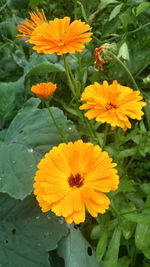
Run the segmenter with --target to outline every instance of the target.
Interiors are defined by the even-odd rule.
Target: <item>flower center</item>
[[[105,106],[106,110],[109,110],[117,108],[117,106],[110,103],[109,105],[108,102]]]
[[[84,180],[80,174],[78,172],[76,175],[72,175],[72,173],[68,179],[68,182],[70,187],[74,187],[74,186],[78,188],[82,186],[83,184],[83,180]]]

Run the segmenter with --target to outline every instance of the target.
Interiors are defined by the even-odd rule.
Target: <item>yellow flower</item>
[[[146,104],[145,102],[139,101],[143,99],[140,95],[140,91],[134,91],[128,87],[120,85],[116,80],[112,84],[108,85],[107,81],[103,81],[103,86],[96,82],[92,85],[86,87],[82,94],[81,100],[87,102],[79,107],[81,110],[86,109],[90,109],[84,114],[88,119],[92,119],[96,118],[96,122],[97,121],[104,123],[109,123],[113,127],[119,126],[125,130],[128,128],[131,128],[131,124],[128,118],[134,119],[141,120],[141,116],[143,115],[142,109]]]
[[[52,211],[58,216],[63,216],[68,224],[74,222],[78,224],[85,221],[85,207],[94,218],[100,213],[105,213],[106,209],[108,209],[110,201],[108,197],[101,192],[108,192],[112,190],[116,190],[118,188],[119,178],[117,174],[117,170],[113,168],[116,166],[106,152],[102,152],[100,147],[97,145],[95,146],[90,143],[84,143],[81,139],[75,142],[63,143],[48,152],[38,165],[38,170],[36,173],[34,187],[34,193],[43,212]]]
[[[53,96],[53,94],[55,91],[57,87],[57,85],[50,82],[46,83],[40,83],[32,86],[31,91],[35,94],[40,98],[48,98],[52,96]]]
[[[25,19],[25,22],[21,22],[22,25],[19,25],[18,27],[18,31],[23,34],[18,34],[17,37],[24,38],[26,38],[28,41],[31,36],[33,32],[37,27],[38,26],[44,23],[45,22],[46,24],[46,19],[43,9],[41,12],[37,9],[36,8],[36,12],[29,12],[30,17],[30,21],[29,19]]]
[[[67,53],[71,53],[80,52],[86,47],[82,43],[88,42],[92,39],[88,37],[92,35],[92,33],[91,32],[87,32],[91,29],[89,25],[84,22],[81,22],[81,20],[76,20],[71,23],[70,22],[70,18],[68,17],[63,17],[65,18],[61,19],[56,18],[48,23],[44,23],[35,28],[35,30],[30,37],[30,38],[29,42],[34,45],[33,49],[37,51],[39,53],[49,54],[56,53],[60,55]]]

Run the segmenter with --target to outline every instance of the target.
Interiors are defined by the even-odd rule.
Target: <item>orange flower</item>
[[[43,9],[41,12],[37,9],[36,8],[36,12],[29,12],[30,18],[32,19],[28,20],[30,19],[25,19],[25,22],[21,22],[22,25],[19,25],[18,28],[19,32],[23,34],[18,34],[17,37],[26,38],[28,40],[31,36],[33,32],[37,27],[38,26],[44,23],[45,22],[46,24],[46,19]]]
[[[53,96],[53,94],[55,91],[57,87],[57,85],[50,82],[46,83],[40,83],[32,86],[31,91],[35,94],[40,98],[48,98],[52,96]]]
[[[87,32],[91,29],[89,25],[84,22],[79,21],[81,20],[76,20],[71,23],[70,22],[70,18],[68,17],[63,17],[65,18],[61,19],[56,18],[48,23],[44,23],[35,28],[34,32],[33,33],[30,37],[29,43],[34,44],[34,45],[33,49],[37,51],[39,53],[49,54],[56,53],[60,55],[67,53],[71,53],[80,52],[86,47],[82,43],[88,42],[92,39],[88,37],[92,35],[92,33],[91,32]]]
[[[141,120],[141,116],[144,114],[141,109],[147,104],[139,100],[144,99],[140,95],[140,91],[134,91],[128,87],[120,85],[116,80],[112,84],[108,85],[107,81],[103,81],[103,86],[96,82],[92,85],[87,86],[82,94],[81,100],[87,102],[81,106],[80,105],[80,109],[90,109],[84,114],[88,119],[92,119],[96,118],[97,121],[109,123],[113,127],[119,126],[125,130],[128,128],[131,128],[131,124],[128,118],[134,119]]]
[[[57,147],[53,147],[51,151],[48,152],[38,165],[38,170],[36,173],[34,187],[34,193],[43,212],[51,210],[58,216],[63,216],[68,224],[74,222],[78,224],[85,221],[85,207],[94,218],[100,213],[105,213],[106,209],[108,209],[110,201],[108,197],[101,192],[108,192],[112,190],[116,190],[118,188],[119,178],[117,174],[117,170],[113,168],[116,166],[106,152],[102,152],[100,147],[97,145],[95,146],[90,143],[83,143],[82,139],[73,143],[69,142],[68,144],[64,143],[61,144]]]

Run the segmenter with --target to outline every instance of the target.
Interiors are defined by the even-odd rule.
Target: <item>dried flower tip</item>
[[[95,59],[94,66],[95,70],[98,71],[98,68],[97,70],[96,66],[97,64],[102,72],[103,70],[103,64],[105,64],[112,60],[112,56],[111,53],[116,53],[116,48],[117,48],[115,43],[110,44],[106,43],[104,44],[98,48],[95,49],[94,54],[96,61]]]

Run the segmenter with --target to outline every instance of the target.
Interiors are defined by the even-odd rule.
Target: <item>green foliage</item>
[[[10,0],[2,1],[0,29],[0,117],[0,229],[1,236],[0,241],[0,265],[14,267],[26,266],[37,267],[81,267],[150,267],[150,262],[150,164],[150,115],[149,72],[150,52],[149,23],[150,2],[140,0],[125,1],[117,0],[75,1],[53,0]],[[144,112],[143,120],[139,123],[132,121],[132,128],[124,132],[120,128],[113,131],[109,128],[105,148],[117,166],[120,178],[120,182],[118,190],[107,194],[111,201],[110,207],[106,214],[100,215],[95,219],[87,215],[86,222],[77,229],[66,225],[62,219],[49,212],[45,214],[41,213],[37,203],[31,193],[33,189],[33,178],[39,161],[54,145],[58,145],[62,140],[43,103],[38,98],[31,98],[32,94],[30,89],[33,84],[52,81],[57,84],[58,88],[53,96],[51,110],[56,120],[63,131],[68,141],[78,139],[80,135],[83,140],[97,143],[96,136],[92,139],[89,132],[89,128],[82,118],[78,110],[78,104],[71,96],[65,74],[63,59],[55,54],[48,55],[38,54],[32,50],[32,45],[16,37],[18,24],[25,18],[29,17],[28,12],[37,8],[44,9],[47,19],[60,18],[66,16],[88,22],[92,26],[93,40],[88,44],[83,52],[67,55],[68,62],[75,77],[74,82],[78,97],[87,85],[96,82],[117,80],[122,84],[135,89],[130,79],[123,68],[113,60],[103,65],[104,71],[96,71],[93,67],[94,60],[93,50],[105,43],[115,43],[117,48],[116,55],[129,69],[136,81],[147,103]],[[99,144],[103,146],[104,136],[104,125],[92,119],[91,127],[96,130]]]
[[[44,153],[49,151],[53,146],[58,144],[62,141],[61,137],[58,133],[56,128],[52,121],[49,117],[48,109],[38,109],[37,107],[41,101],[32,97],[18,113],[11,123],[6,133],[4,141],[4,145],[0,149],[0,180],[1,186],[0,191],[6,193],[10,194],[10,196],[21,199],[25,198],[33,189],[32,185],[37,163],[41,157],[43,157]],[[60,126],[64,131],[64,132],[68,132],[67,136],[68,140],[74,140],[78,138],[78,135],[75,128],[71,122],[67,120],[62,111],[57,108],[52,107],[51,110],[55,119]]]
[[[61,257],[63,257],[65,262],[65,267],[74,267],[78,266],[89,267],[101,267],[102,265],[101,263],[97,263],[95,258],[95,254],[89,243],[88,243],[82,235],[79,229],[74,229],[73,226],[71,226],[69,234],[66,238],[61,241],[59,246],[58,251]]]
[[[67,234],[68,230],[62,218],[58,219],[54,214],[50,213],[45,214],[41,213],[39,208],[33,196],[28,196],[24,201],[16,200],[11,198],[6,194],[0,194],[0,221],[1,219],[0,228],[0,261],[1,265],[6,266],[20,266],[20,264],[24,266],[43,267],[41,266],[50,267],[48,251],[53,250],[57,247],[57,244],[60,239]]]

